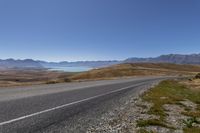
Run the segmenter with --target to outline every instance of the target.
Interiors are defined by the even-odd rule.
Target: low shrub
[[[200,79],[200,73],[198,73],[195,77],[195,79]]]

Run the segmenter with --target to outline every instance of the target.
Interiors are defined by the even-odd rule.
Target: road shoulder
[[[137,104],[137,100],[142,93],[158,83],[159,82],[152,82],[145,85],[140,86],[130,90],[124,93],[122,93],[111,98],[107,98],[101,102],[98,102],[98,105],[94,105],[89,109],[82,111],[76,115],[75,115],[60,123],[54,124],[45,129],[41,131],[38,131],[38,133],[42,132],[43,133],[66,133],[71,132],[69,133],[86,132],[90,133],[93,132],[108,132],[125,131],[127,126],[131,126],[133,125],[128,125],[123,122],[127,122],[126,118],[121,119],[121,117],[126,111],[130,107],[132,107],[132,104]],[[134,113],[134,109],[133,112],[131,113]]]

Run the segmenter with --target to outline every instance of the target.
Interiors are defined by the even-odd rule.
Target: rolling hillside
[[[80,73],[72,76],[71,79],[73,80],[77,80],[90,79],[88,80],[97,79],[106,79],[120,77],[139,76],[148,76],[153,75],[157,76],[166,75],[192,75],[197,73],[200,72],[200,66],[194,65],[181,65],[177,64],[161,63],[124,63],[126,64],[122,64],[114,65],[109,67],[91,70],[91,71]]]

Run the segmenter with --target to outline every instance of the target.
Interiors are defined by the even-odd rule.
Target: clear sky
[[[84,60],[99,60],[122,59],[130,57],[153,57],[162,54],[177,53],[181,54],[200,53],[200,0],[0,0],[0,59],[10,58],[21,59],[30,58],[51,61],[58,61],[65,60],[69,61]]]

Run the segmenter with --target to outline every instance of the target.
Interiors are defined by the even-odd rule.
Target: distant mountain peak
[[[169,63],[184,64],[200,64],[200,54],[192,54],[188,55],[180,54],[169,54],[167,55],[161,55],[157,57],[153,58],[138,58],[132,57],[134,58],[129,58],[123,62],[133,63],[140,62],[145,62],[160,63]]]
[[[0,68],[43,68],[43,66],[38,62],[31,59],[20,60],[16,60],[11,58],[10,59],[2,60],[0,60]]]

